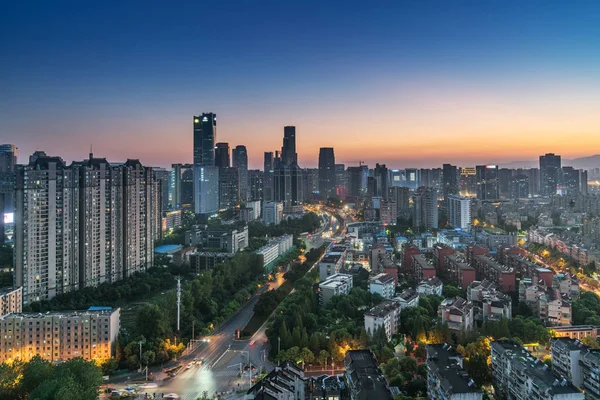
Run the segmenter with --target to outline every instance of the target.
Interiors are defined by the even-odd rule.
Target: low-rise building
[[[496,283],[486,280],[481,281],[475,281],[471,283],[467,289],[467,300],[473,303],[475,315],[474,318],[481,321],[498,321],[504,318],[508,319],[512,318],[512,300],[509,296],[498,291]]]
[[[326,280],[319,284],[319,301],[321,306],[325,307],[330,299],[334,296],[341,295],[349,293],[353,286],[353,279],[352,275],[348,274],[343,274],[339,273],[331,276]]]
[[[368,334],[373,335],[378,328],[383,327],[389,340],[391,340],[392,336],[397,333],[400,322],[400,314],[401,308],[399,303],[394,301],[386,300],[371,309],[364,314],[364,326]]]
[[[293,363],[285,362],[275,368],[262,379],[247,391],[247,395],[254,397],[245,397],[247,398],[257,399],[282,400],[296,400],[305,398],[305,375],[303,370]]]
[[[236,255],[232,253],[222,252],[197,252],[192,253],[189,257],[190,261],[190,268],[198,274],[204,270],[212,270],[215,266],[228,260],[232,258]]]
[[[445,255],[445,274],[453,284],[463,289],[476,280],[476,272],[474,268],[468,265],[463,255],[459,253],[454,254]]]
[[[379,368],[379,366],[373,354],[370,350],[351,350],[346,353],[344,362],[346,382],[348,383],[349,400],[392,400],[392,396],[387,385],[387,383]]]
[[[443,283],[439,278],[435,277],[431,277],[421,281],[416,289],[419,295],[435,295],[442,296],[443,290]]]
[[[586,399],[600,400],[600,374],[597,373],[600,371],[600,349],[588,349],[580,355],[580,363],[582,374],[582,385],[581,389],[585,392]]]
[[[565,337],[582,340],[585,337],[589,336],[596,339],[600,336],[600,325],[577,325],[573,326],[561,326],[553,327],[554,332],[557,337]]]
[[[263,265],[266,270],[268,265],[275,261],[279,255],[279,243],[271,241],[257,250],[255,253],[263,256]]]
[[[8,289],[0,289],[0,317],[12,313],[22,313],[22,293],[23,287],[19,287],[15,289],[12,288]]]
[[[483,395],[475,383],[463,369],[463,357],[450,346],[446,344],[427,345],[427,398],[437,400],[481,400]]]
[[[412,277],[415,282],[419,282],[427,278],[436,277],[436,268],[430,263],[427,260],[422,254],[415,254],[412,258]]]
[[[438,315],[440,318],[442,325],[447,324],[450,330],[455,332],[468,331],[473,328],[474,316],[473,304],[462,298],[458,297],[443,300],[438,309]]]
[[[472,265],[476,271],[476,276],[478,280],[488,279],[498,284],[501,291],[516,291],[516,277],[515,270],[512,268],[499,263],[489,256],[483,255],[475,255],[472,260]]]
[[[376,293],[387,299],[391,299],[395,294],[395,279],[393,276],[383,273],[382,273],[369,278],[369,291],[374,294]]]
[[[329,277],[339,273],[343,265],[344,261],[343,257],[340,255],[330,254],[326,254],[319,263],[319,275],[320,281],[326,281]]]
[[[497,396],[508,399],[531,400],[549,400],[554,399],[559,400],[584,400],[584,394],[574,387],[571,382],[566,379],[562,379],[543,363],[534,357],[521,346],[510,340],[499,340],[491,343],[491,366],[492,378]]]
[[[8,314],[0,318],[0,362],[4,362],[18,359],[26,362],[37,355],[50,362],[59,362],[78,357],[88,360],[109,358],[115,355],[115,344],[120,328],[120,309],[113,309],[109,307],[91,307],[87,311],[69,312],[25,313]]]
[[[400,305],[401,309],[404,309],[410,307],[415,307],[419,305],[419,293],[415,289],[409,288],[400,293],[400,294],[392,299]]]

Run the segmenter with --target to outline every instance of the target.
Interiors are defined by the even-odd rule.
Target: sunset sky
[[[192,115],[204,112],[216,112],[218,121],[218,141],[247,145],[251,167],[262,167],[262,152],[281,148],[284,125],[296,125],[300,165],[316,166],[319,147],[335,147],[336,163],[385,162],[390,168],[438,166],[445,162],[466,165],[536,159],[539,154],[554,152],[570,158],[600,153],[600,3],[541,2],[467,1],[259,1],[80,1],[4,1],[0,7],[0,142],[18,145],[21,163],[36,149],[71,160],[86,158],[91,143],[95,154],[115,161],[138,157],[145,164],[160,166],[192,161]]]

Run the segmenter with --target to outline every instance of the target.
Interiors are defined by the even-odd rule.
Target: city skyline
[[[219,115],[219,141],[247,147],[249,168],[261,168],[264,152],[279,150],[284,126],[296,126],[298,160],[301,167],[317,167],[320,147],[334,147],[337,162],[352,165],[352,160],[387,164],[388,168],[437,167],[444,163],[469,165],[536,160],[540,154],[557,153],[565,159],[594,155],[600,147],[600,138],[597,134],[600,80],[594,67],[600,56],[592,38],[600,35],[600,27],[593,23],[600,10],[597,5],[581,5],[576,9],[560,3],[527,4],[467,5],[443,4],[428,10],[425,5],[388,3],[381,7],[350,2],[342,9],[332,4],[240,4],[238,8],[185,4],[170,10],[151,5],[140,7],[134,2],[125,5],[53,4],[31,8],[19,3],[4,6],[0,31],[12,39],[0,45],[9,62],[0,66],[5,88],[0,115],[0,134],[5,142],[19,146],[21,164],[36,150],[63,156],[67,161],[80,160],[92,144],[95,153],[116,160],[139,158],[143,164],[158,166],[192,162],[191,116],[210,111]],[[212,61],[205,63],[208,52]]]

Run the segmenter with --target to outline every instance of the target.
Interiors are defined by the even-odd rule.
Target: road
[[[244,327],[253,315],[253,309],[260,296],[255,296],[242,307],[239,312],[226,321],[213,335],[205,337],[209,341],[200,343],[197,348],[179,359],[183,368],[178,375],[172,378],[157,382],[159,386],[150,388],[140,389],[139,393],[157,394],[176,393],[184,400],[195,400],[203,395],[214,396],[218,393],[246,390],[250,387],[250,371],[244,372],[240,377],[240,365],[247,366],[249,361],[256,369],[255,373],[264,368],[267,372],[275,366],[267,360],[268,344],[266,334],[266,323],[249,340],[239,341],[235,339],[236,329]],[[323,224],[307,243],[307,251],[312,247],[318,247],[328,240],[328,232],[335,233],[340,229],[339,223],[329,212],[321,213]],[[268,283],[268,287],[264,290],[276,289],[284,282],[283,274],[278,274],[276,280]],[[193,359],[202,359],[204,364],[198,365],[193,363]],[[117,388],[127,385],[110,385]]]
[[[222,392],[238,388],[237,384],[240,383],[240,389],[249,387],[248,372],[245,376],[245,387],[238,377],[240,362],[247,363],[248,355],[240,351],[250,352],[250,362],[260,368],[261,366],[272,367],[261,354],[266,341],[263,328],[255,334],[251,340],[239,341],[235,340],[236,329],[244,327],[253,315],[253,308],[257,301],[259,296],[255,296],[228,320],[213,335],[205,337],[210,342],[202,342],[192,351],[178,360],[183,367],[179,374],[172,378],[157,382],[159,386],[151,388],[140,389],[138,393],[155,393],[159,396],[163,393],[175,393],[185,400],[195,400],[206,392],[207,396],[213,396],[218,392]],[[276,280],[268,283],[268,287],[264,290],[276,289],[284,282],[283,274],[278,274]],[[204,360],[202,365],[195,365],[191,362],[196,358]],[[109,385],[117,389],[127,386],[127,382],[120,385]],[[250,344],[254,339],[255,343],[251,347]],[[238,364],[236,368],[229,366]]]

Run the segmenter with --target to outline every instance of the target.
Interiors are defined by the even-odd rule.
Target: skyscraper
[[[194,204],[196,214],[200,214],[209,215],[217,213],[219,209],[219,168],[214,166],[200,166],[196,165],[194,168],[194,193],[195,197]]]
[[[273,152],[264,152],[264,166],[263,173],[264,171],[263,182],[263,201],[272,201],[274,197],[273,196],[273,181],[274,165],[274,161]]]
[[[477,198],[481,200],[491,201],[495,201],[499,199],[499,190],[498,167],[495,165],[480,165],[476,167],[477,194]]]
[[[194,136],[193,144],[194,148],[194,165],[211,166],[215,166],[215,145],[217,136],[216,123],[216,114],[212,113],[204,113],[200,116],[193,116]]]
[[[172,208],[175,209],[183,208],[194,209],[194,201],[195,197],[194,192],[194,166],[191,164],[172,164],[172,168],[170,181],[171,187],[171,191],[170,195]]]
[[[449,195],[453,195],[458,194],[458,171],[457,167],[450,164],[443,164],[442,174],[444,201],[448,198]]]
[[[249,188],[248,167],[248,156],[246,147],[243,145],[238,145],[233,149],[232,156],[232,166],[238,169],[239,178],[240,194],[240,198],[243,200],[249,200],[249,193],[248,186]],[[261,180],[262,183],[262,177]]]
[[[374,176],[376,183],[376,193],[375,195],[387,200],[389,194],[388,191],[388,170],[385,164],[376,164],[374,171]]]
[[[153,177],[152,168],[143,167],[137,160],[129,160],[123,164],[109,164],[104,158],[93,158],[67,166],[61,158],[39,154],[28,164],[17,169],[15,245],[15,281],[18,286],[23,286],[23,299],[25,303],[52,298],[56,295],[105,282],[113,282],[153,265],[154,242],[160,238],[161,217],[159,184]]]
[[[18,148],[14,145],[10,144],[0,144],[0,173],[13,172],[15,171],[15,167],[17,163],[18,152]]]
[[[230,151],[229,144],[224,142],[220,142],[215,145],[215,163],[214,165],[220,168],[227,168],[231,166],[230,159]]]
[[[284,207],[290,207],[299,204],[303,201],[303,195],[302,184],[303,176],[302,169],[299,168],[297,164],[286,165],[282,162],[281,158],[277,155],[274,160],[273,185],[273,201],[284,203]]]
[[[219,168],[219,209],[233,209],[239,202],[239,176],[237,168],[227,167]]]
[[[263,191],[264,179],[265,173],[260,170],[248,170],[248,180],[249,184],[248,189],[248,200],[254,201],[259,200],[257,201],[263,200]]]
[[[366,193],[367,189],[368,168],[366,165],[347,167],[348,181],[348,191],[351,196],[358,197],[362,196]]]
[[[319,157],[319,191],[321,196],[328,198],[335,195],[336,178],[335,173],[335,160],[334,149],[324,147],[320,148]]]
[[[169,183],[171,172],[163,168],[153,168],[154,179],[160,183],[160,187],[161,197],[160,195],[161,203],[161,210],[169,210],[171,206],[170,207],[169,195],[170,187]]]
[[[286,165],[298,164],[298,160],[296,150],[296,130],[295,126],[284,126],[284,136],[282,149],[281,153],[282,163]]]
[[[348,188],[347,187],[347,176],[344,164],[335,164],[335,169],[336,189],[337,195],[344,199],[347,193]]]
[[[540,173],[540,194],[544,197],[550,197],[556,194],[559,178],[559,173],[561,169],[561,156],[550,153],[539,157]]]

